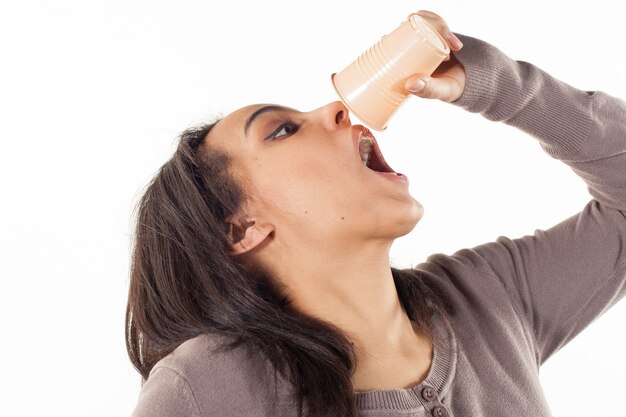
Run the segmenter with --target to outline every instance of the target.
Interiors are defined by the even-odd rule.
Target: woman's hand
[[[405,82],[404,87],[413,95],[424,98],[433,98],[448,102],[456,101],[462,94],[464,90],[466,77],[464,68],[453,55],[455,54],[449,54],[445,59],[433,73],[431,77],[424,74],[412,74]],[[446,40],[451,51],[457,51],[461,49],[463,45],[457,37],[452,33],[443,19],[438,15],[429,11],[421,10],[416,13],[429,22]]]

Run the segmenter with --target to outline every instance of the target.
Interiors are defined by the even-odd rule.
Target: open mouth
[[[381,172],[395,173],[395,171],[387,164],[373,135],[367,128],[363,127],[358,138],[358,149],[361,160],[365,166],[374,171]]]

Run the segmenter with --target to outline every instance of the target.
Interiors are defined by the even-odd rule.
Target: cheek
[[[258,166],[256,171],[252,174],[257,196],[263,201],[265,206],[271,210],[293,216],[306,215],[320,217],[343,213],[355,206],[364,202],[365,194],[360,196],[357,192],[358,182],[356,178],[348,173],[345,167],[324,166],[316,163],[301,160],[297,161],[293,160],[282,164],[280,170],[275,166]]]
[[[306,161],[299,160],[298,163],[285,161],[279,170],[274,166],[258,166],[256,171],[251,173],[260,210],[279,227],[285,226],[297,233],[304,233],[312,239],[319,238],[328,238],[328,234],[395,237],[408,233],[420,219],[423,212],[422,206],[407,193],[373,183],[370,179],[341,169],[329,167],[322,169]]]

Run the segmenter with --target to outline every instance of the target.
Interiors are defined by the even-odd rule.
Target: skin
[[[394,239],[410,232],[423,216],[423,206],[408,193],[408,182],[393,181],[367,168],[361,161],[354,132],[361,127],[352,125],[348,110],[339,100],[307,112],[290,109],[266,112],[255,120],[246,135],[244,131],[245,119],[265,104],[256,104],[240,108],[224,117],[210,132],[202,146],[222,149],[231,157],[233,170],[242,183],[249,197],[241,211],[227,220],[245,231],[242,239],[232,244],[231,253],[242,262],[260,266],[285,285],[297,310],[331,323],[340,328],[354,344],[357,352],[357,371],[353,379],[356,390],[407,387],[420,382],[427,376],[432,357],[432,342],[415,327],[401,306],[390,270],[389,251]],[[430,78],[417,74],[407,79],[406,87],[410,91],[416,80],[425,78],[425,88],[411,93],[419,97],[455,101],[462,93],[466,76],[461,66],[452,55]],[[441,18],[431,12],[419,11],[448,40],[453,51],[461,48]],[[278,132],[274,139],[267,139],[272,132]]]

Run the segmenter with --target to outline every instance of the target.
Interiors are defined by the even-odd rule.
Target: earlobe
[[[269,224],[259,224],[252,220],[249,220],[240,225],[232,223],[228,223],[229,229],[229,237],[231,238],[230,253],[232,255],[240,255],[248,252],[260,245],[269,235],[275,228]]]

